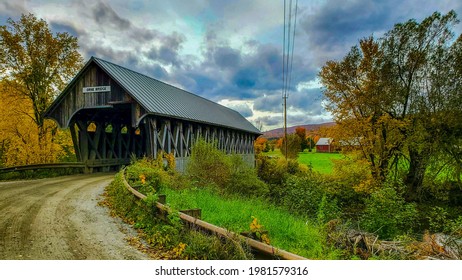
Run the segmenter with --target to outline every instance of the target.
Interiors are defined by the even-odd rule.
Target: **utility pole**
[[[287,161],[288,147],[287,130],[287,95],[284,95],[283,97],[284,115],[284,138],[285,154],[285,158]]]

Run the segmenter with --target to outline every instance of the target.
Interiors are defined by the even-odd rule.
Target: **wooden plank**
[[[81,153],[80,149],[79,142],[77,139],[77,135],[78,133],[77,128],[75,123],[72,123],[70,127],[71,136],[73,143],[73,144],[77,159],[80,161],[82,161]]]
[[[158,197],[158,202],[162,204],[166,204],[166,195],[164,194],[159,194]]]
[[[84,168],[85,164],[82,162],[70,162],[68,163],[50,163],[38,164],[26,165],[16,166],[4,168],[0,168],[0,173],[4,173],[20,171],[34,170],[43,169],[49,169],[70,168]]]
[[[192,209],[180,210],[180,212],[188,215],[193,217],[197,219],[201,219],[201,209],[199,208],[196,208]]]

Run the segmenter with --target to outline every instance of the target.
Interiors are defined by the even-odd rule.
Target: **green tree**
[[[410,165],[404,179],[408,188],[408,194],[411,199],[416,199],[421,191],[424,178],[430,159],[437,152],[452,146],[460,140],[461,107],[454,104],[460,104],[460,83],[461,77],[460,66],[456,60],[461,57],[460,38],[454,41],[451,29],[458,21],[455,12],[451,11],[446,16],[436,12],[419,23],[414,20],[395,25],[393,29],[377,40],[372,37],[361,40],[359,46],[354,46],[342,61],[329,61],[322,69],[319,75],[325,88],[324,94],[329,102],[327,109],[332,112],[338,124],[342,137],[347,140],[354,138],[360,139],[360,148],[365,159],[369,162],[372,175],[379,183],[389,175],[390,167],[397,164],[400,159],[406,159]]]
[[[18,94],[17,99],[25,98],[31,101],[33,110],[24,112],[29,117],[33,120],[38,129],[38,142],[41,146],[51,139],[47,139],[54,127],[45,125],[44,113],[53,100],[82,66],[82,58],[78,50],[77,38],[65,33],[52,33],[47,23],[42,19],[38,19],[32,14],[24,15],[17,21],[8,18],[7,25],[0,26],[0,78],[8,83]]]
[[[308,143],[306,133],[306,129],[303,127],[299,127],[295,128],[295,133],[300,139],[300,152],[303,152],[307,147],[308,149]]]
[[[404,120],[409,124],[401,132],[406,140],[403,146],[405,150],[400,154],[408,158],[409,166],[405,181],[409,189],[408,195],[415,200],[420,194],[428,165],[432,157],[443,148],[453,146],[456,139],[461,137],[457,133],[461,119],[461,112],[460,103],[460,81],[462,77],[456,70],[461,66],[454,63],[455,57],[461,56],[460,38],[453,43],[454,34],[451,30],[453,26],[459,22],[454,10],[445,15],[436,12],[418,24],[414,19],[402,24],[398,24],[389,32],[385,36],[382,47],[386,61],[383,67],[384,94],[394,101],[391,105],[383,108],[393,119]]]

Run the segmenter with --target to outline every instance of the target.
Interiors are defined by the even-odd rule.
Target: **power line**
[[[287,18],[287,13],[286,9],[288,1],[284,0],[284,21],[283,44],[283,62],[282,73],[283,83],[282,87],[283,109],[284,128],[285,156],[287,159],[287,100],[289,95],[291,84],[291,77],[293,65],[293,57],[295,41],[295,34],[296,22],[298,6],[298,0],[296,0],[295,6],[293,30],[291,35],[292,21],[292,0],[289,1],[288,16],[288,21]],[[286,28],[287,30],[287,36],[286,33]]]
[[[294,23],[292,39],[292,47],[290,63],[289,75],[288,84],[288,89],[289,89],[291,85],[292,72],[293,64],[294,49],[295,43],[295,32],[297,20],[298,2],[298,0],[296,0],[295,11]],[[287,96],[287,98],[290,93],[290,90],[288,90]]]

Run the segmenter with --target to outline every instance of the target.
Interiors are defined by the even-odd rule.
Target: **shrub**
[[[428,214],[429,228],[430,232],[440,232],[448,234],[454,234],[462,236],[462,216],[455,216],[450,214],[447,208],[439,206],[433,206]]]
[[[433,207],[432,207],[428,216],[429,224],[429,230],[432,232],[443,232],[446,227],[446,222],[448,219],[448,212],[443,208],[439,206],[435,206]]]
[[[266,156],[262,155],[258,155],[256,159],[256,166],[258,177],[268,184],[273,185],[282,185],[288,177],[290,175],[307,173],[310,170],[308,170],[296,160],[292,159],[287,160],[283,158],[273,158]]]
[[[337,159],[333,159],[333,172],[332,179],[342,186],[345,189],[349,192],[356,192],[360,194],[370,194],[376,189],[377,185],[373,180],[371,173],[370,167],[369,163],[365,160],[360,158],[354,158],[358,156],[351,154],[353,158]]]
[[[339,217],[341,212],[336,199],[332,199],[325,193],[324,193],[318,206],[317,213],[317,222],[321,225],[325,224],[326,223]]]
[[[268,184],[273,185],[281,185],[285,181],[287,176],[289,175],[284,165],[278,164],[279,159],[275,158],[271,158],[267,156],[261,155],[256,156],[256,165],[258,177],[262,180]]]
[[[193,147],[191,157],[186,168],[188,176],[200,187],[213,186],[221,191],[225,193],[255,196],[264,196],[269,192],[268,187],[264,182],[259,179],[254,168],[250,166],[244,161],[240,155],[227,155],[216,148],[216,144],[212,143],[208,143],[203,140],[199,140]]]
[[[340,216],[340,211],[336,199],[327,192],[325,188],[324,183],[316,174],[305,174],[304,176],[296,175],[289,176],[284,185],[279,187],[275,186],[271,189],[272,198],[273,202],[282,206],[293,213],[310,217],[317,220],[318,222],[323,223]]]
[[[231,166],[230,162],[222,151],[218,150],[216,143],[207,143],[205,140],[201,139],[193,145],[190,158],[186,167],[186,174],[200,186],[214,185],[218,187],[226,185],[230,179],[231,173]]]
[[[164,170],[162,163],[157,160],[147,159],[149,158],[144,158],[135,162],[126,168],[126,175],[127,179],[131,186],[135,188],[139,191],[145,194],[153,193],[157,192],[167,186],[170,186],[171,182],[171,175],[168,171]]]
[[[225,187],[227,193],[232,193],[251,196],[266,196],[269,192],[268,185],[259,179],[254,168],[250,167],[239,155],[230,155],[231,169],[231,174],[230,179],[227,183]]]
[[[401,195],[392,187],[385,183],[383,187],[372,193],[370,197],[365,200],[365,210],[362,217],[361,224],[367,231],[376,233],[383,239],[389,239],[401,234],[410,232],[416,225],[418,215],[415,203],[406,203],[402,195]]]

